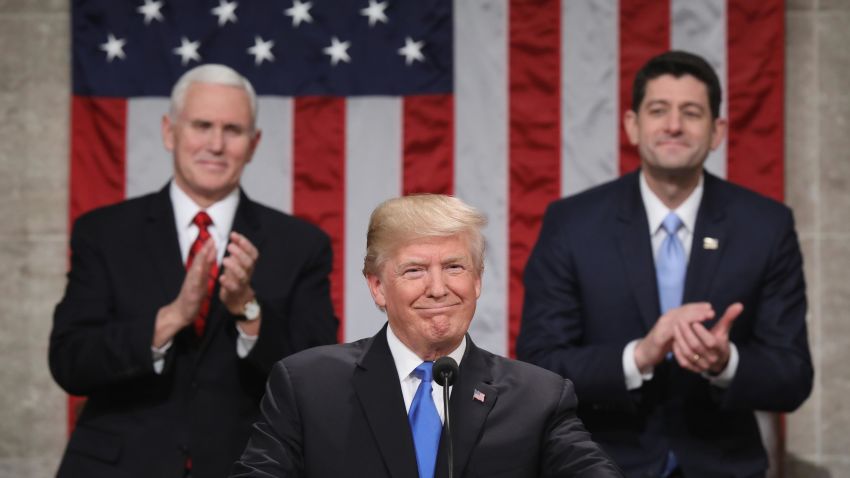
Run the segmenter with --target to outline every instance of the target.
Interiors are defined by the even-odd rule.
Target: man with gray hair
[[[481,213],[456,198],[439,195],[420,195],[387,200],[372,213],[368,233],[364,272],[374,303],[387,314],[388,323],[374,337],[347,344],[319,347],[285,358],[273,368],[261,407],[262,415],[241,458],[235,466],[231,477],[421,477],[447,476],[450,466],[455,476],[554,477],[621,477],[616,467],[596,445],[575,414],[576,399],[571,382],[538,367],[497,356],[477,347],[467,334],[481,290],[484,244],[481,229],[486,221]],[[443,386],[434,378],[445,356],[460,364],[453,385],[449,382],[449,420],[444,415]]]
[[[337,326],[329,296],[330,248],[329,238],[314,226],[251,201],[239,187],[243,169],[250,161],[262,134],[256,127],[257,102],[253,88],[245,78],[226,66],[209,64],[187,71],[173,87],[170,111],[162,120],[163,143],[173,157],[174,177],[161,191],[90,212],[77,219],[71,237],[71,267],[64,297],[56,308],[48,358],[54,379],[69,393],[88,397],[74,429],[57,475],[61,477],[224,477],[247,440],[251,423],[258,419],[258,405],[269,370],[280,358],[308,347],[335,342]]]

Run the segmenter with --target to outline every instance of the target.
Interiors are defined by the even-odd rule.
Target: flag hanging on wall
[[[637,168],[637,156],[625,140],[619,121],[629,104],[633,74],[649,57],[674,47],[703,55],[719,72],[724,88],[723,114],[731,120],[728,141],[707,160],[709,171],[780,200],[783,194],[784,1],[780,0],[415,0],[74,0],[72,9],[73,75],[70,220],[92,208],[159,189],[169,180],[172,165],[160,137],[160,119],[167,111],[171,84],[186,70],[201,63],[225,63],[251,80],[259,95],[259,124],[264,136],[242,183],[251,198],[316,223],[333,238],[332,298],[341,323],[340,340],[349,341],[374,334],[386,319],[373,305],[361,274],[369,212],[385,198],[413,192],[452,193],[484,211],[489,218],[483,293],[470,332],[479,346],[510,356],[519,327],[522,296],[521,272],[536,237],[546,204]]]

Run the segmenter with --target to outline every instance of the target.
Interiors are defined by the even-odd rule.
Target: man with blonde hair
[[[617,469],[591,439],[575,415],[576,401],[571,382],[537,367],[503,358],[476,347],[467,334],[481,289],[484,245],[481,229],[487,222],[481,213],[458,199],[440,195],[418,195],[387,200],[371,214],[363,272],[376,305],[387,314],[388,323],[375,336],[352,343],[314,348],[281,360],[272,371],[261,407],[262,417],[231,477],[424,477],[445,476],[451,465],[455,476],[509,476],[513,477],[566,476],[621,477]],[[451,437],[443,425],[443,388],[432,380],[434,360],[451,356],[460,366],[450,392]],[[449,441],[453,442],[453,461],[449,462]]]
[[[90,212],[76,220],[71,239],[71,265],[66,292],[55,313],[49,352],[50,371],[67,393],[89,397],[70,439],[57,476],[62,477],[174,477],[224,477],[246,442],[252,422],[256,420],[266,376],[274,363],[286,355],[316,345],[336,342],[336,324],[329,296],[330,246],[328,237],[314,226],[251,201],[239,187],[243,170],[250,161],[261,136],[256,126],[257,100],[249,81],[224,65],[203,65],[186,72],[173,88],[170,112],[162,118],[162,141],[173,158],[174,178],[158,192]]]

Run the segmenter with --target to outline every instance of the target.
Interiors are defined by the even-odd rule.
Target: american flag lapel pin
[[[477,401],[484,403],[485,399],[485,394],[477,389],[474,389],[474,392],[472,398]]]
[[[704,237],[703,240],[703,248],[707,250],[717,250],[719,247],[719,243],[718,239],[710,237]]]

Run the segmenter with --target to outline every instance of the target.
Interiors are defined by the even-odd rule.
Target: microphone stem
[[[445,423],[445,429],[447,434],[448,454],[448,478],[453,478],[453,447],[450,418],[449,407],[449,384],[446,375],[448,374],[444,374],[443,399]]]

